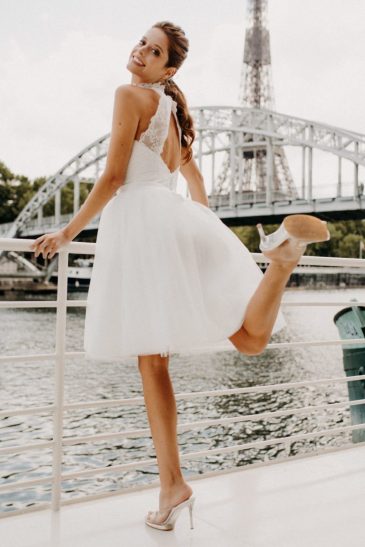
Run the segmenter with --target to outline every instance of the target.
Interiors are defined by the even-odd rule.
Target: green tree
[[[0,161],[0,186],[2,182],[4,182],[9,181],[15,178],[14,174],[8,168],[4,163]]]
[[[355,234],[348,234],[339,242],[339,256],[354,258],[358,258],[359,256],[360,242],[364,239],[361,235]]]

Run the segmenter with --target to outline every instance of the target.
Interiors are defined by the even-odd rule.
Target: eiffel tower
[[[267,27],[267,0],[248,0],[247,9],[247,25],[240,82],[239,105],[247,108],[275,110],[275,104],[271,68],[270,39],[269,31]],[[253,150],[236,151],[234,182],[236,192],[239,186],[243,192],[255,192],[258,196],[266,193],[267,169],[267,150],[265,145],[261,148],[256,146]],[[273,194],[290,198],[298,197],[297,192],[283,147],[274,145],[273,150]],[[230,192],[231,176],[231,161],[230,154],[226,153],[221,166],[220,172],[215,183],[215,194],[226,194]],[[245,142],[257,140],[254,134],[249,135],[245,132]],[[239,163],[243,161],[243,165],[239,168]]]

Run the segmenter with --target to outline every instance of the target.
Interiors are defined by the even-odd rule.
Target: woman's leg
[[[162,357],[158,354],[138,356],[138,364],[142,379],[143,390],[146,408],[159,468],[160,482],[159,508],[161,512],[154,521],[161,522],[165,519],[168,513],[166,509],[183,501],[191,495],[192,489],[186,482],[181,471],[177,438],[177,410],[174,392],[168,369],[169,357]]]
[[[261,353],[267,345],[280,307],[281,299],[287,283],[293,270],[299,261],[291,262],[284,262],[274,261],[269,264],[261,281],[249,302],[243,324],[238,331],[229,337],[231,341],[240,352],[250,355],[255,355]]]

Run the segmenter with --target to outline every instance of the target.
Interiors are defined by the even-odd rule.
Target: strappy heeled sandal
[[[193,529],[193,518],[192,514],[195,498],[192,494],[188,499],[175,506],[171,507],[167,517],[164,521],[160,522],[156,522],[156,518],[160,513],[160,511],[149,511],[145,519],[145,523],[150,526],[162,530],[173,530],[175,525],[176,520],[179,515],[181,511],[184,507],[188,507],[190,516],[190,528]]]
[[[280,226],[276,231],[266,236],[261,223],[256,225],[260,236],[260,242],[259,247],[264,255],[273,260],[285,262],[293,262],[300,259],[301,255],[305,252],[306,246],[310,243],[325,241],[330,240],[330,234],[326,225],[327,223],[311,215],[299,214],[296,214],[285,217]]]

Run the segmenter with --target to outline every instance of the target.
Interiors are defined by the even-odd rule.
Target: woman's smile
[[[145,66],[143,62],[142,62],[140,58],[135,55],[131,57],[133,58],[132,59],[136,65],[137,64],[139,66]]]

